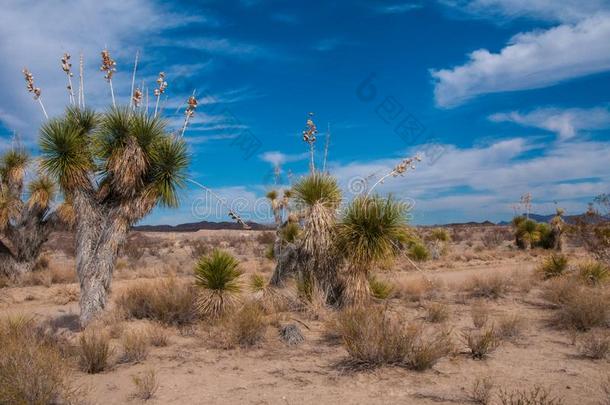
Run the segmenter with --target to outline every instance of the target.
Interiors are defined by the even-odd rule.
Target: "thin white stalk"
[[[314,153],[314,143],[312,142],[310,142],[310,169],[312,176],[315,172]]]
[[[146,94],[145,107],[145,111],[146,115],[148,115],[149,109],[149,95],[148,88],[147,86],[145,90]]]
[[[112,99],[113,107],[116,107],[114,92],[113,88],[112,79],[109,79],[108,81],[109,83],[111,94]]]
[[[391,172],[383,176],[371,187],[367,193],[367,197],[370,196],[370,195],[375,188],[387,178],[394,174],[395,173],[393,169]]]
[[[85,107],[85,103],[84,82],[84,60],[82,52],[81,52],[80,56],[79,71],[79,107],[80,107],[84,109]]]
[[[159,106],[160,94],[157,97],[155,107],[154,113],[154,117],[158,116],[157,115],[158,107]]]
[[[41,99],[41,97],[38,97],[37,99],[40,105],[44,115],[47,120],[49,118],[45,108]]]
[[[133,105],[133,97],[135,86],[135,81],[137,68],[139,55],[139,49],[136,53],[134,64],[133,74],[132,75],[131,88],[129,98],[130,96],[130,101],[129,106],[132,107]]]
[[[68,76],[69,92],[69,96],[70,102],[73,106],[75,103],[75,97],[73,89],[71,77],[69,73],[68,72]]]
[[[185,119],[181,132],[181,137],[184,137],[185,132],[189,122],[190,116],[186,116]]]
[[[323,167],[322,172],[326,172],[326,167],[328,156],[330,140],[331,135],[330,128],[330,124],[329,122],[327,129],[324,157],[323,163]]]

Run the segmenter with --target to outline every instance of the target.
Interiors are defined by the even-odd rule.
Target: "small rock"
[[[298,326],[294,324],[288,324],[280,328],[280,336],[281,340],[289,346],[295,346],[300,344],[305,340]]]

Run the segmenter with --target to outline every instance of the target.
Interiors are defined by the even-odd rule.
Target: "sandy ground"
[[[600,386],[610,373],[610,362],[606,360],[591,360],[581,357],[570,333],[558,330],[550,323],[551,311],[541,304],[538,288],[528,288],[528,276],[544,254],[539,252],[516,252],[506,243],[491,250],[454,242],[443,259],[428,262],[423,266],[425,275],[440,286],[433,299],[450,306],[450,317],[445,326],[452,329],[457,348],[456,354],[440,361],[430,370],[419,373],[392,366],[363,372],[346,371],[337,366],[348,355],[341,345],[324,339],[324,319],[315,320],[305,314],[295,313],[290,315],[300,323],[306,342],[296,347],[288,347],[280,341],[276,327],[270,325],[264,343],[253,349],[221,350],[210,344],[208,331],[201,327],[187,333],[173,329],[169,347],[152,348],[148,358],[140,364],[114,364],[109,371],[94,375],[75,372],[77,383],[88,389],[88,399],[93,403],[135,403],[132,377],[152,368],[156,370],[160,385],[156,394],[148,403],[155,404],[470,404],[469,396],[476,378],[490,377],[498,388],[513,390],[542,386],[563,399],[565,404],[600,404],[604,398]],[[146,254],[132,262],[127,259],[119,266],[113,288],[115,296],[122,288],[143,279],[169,274],[188,278],[195,260],[185,243],[195,240],[224,247],[236,253],[243,260],[246,271],[270,275],[273,263],[258,256],[262,251],[256,232],[202,231],[189,234],[146,234],[147,242],[161,253],[157,256]],[[524,284],[498,300],[486,300],[493,320],[507,314],[518,314],[526,320],[522,336],[513,341],[506,341],[485,360],[474,360],[467,355],[461,337],[462,330],[472,328],[471,311],[472,300],[460,293],[460,285],[474,276],[496,273],[510,275]],[[76,302],[59,305],[56,297],[57,291],[64,288],[75,288],[76,284],[60,285],[12,287],[0,289],[0,316],[15,314],[34,315],[41,319],[54,319],[66,329],[65,333],[74,333],[78,307]],[[394,270],[380,275],[401,286],[421,283],[423,275],[400,261]],[[389,304],[414,320],[422,321],[425,302],[393,298]],[[73,266],[70,256],[53,250],[50,255],[50,266]],[[143,321],[127,322],[127,328],[139,327]],[[118,357],[120,344],[115,341]]]

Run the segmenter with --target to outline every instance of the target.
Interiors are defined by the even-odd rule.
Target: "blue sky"
[[[418,153],[424,158],[415,171],[386,182],[376,190],[414,201],[413,221],[424,224],[490,219],[496,221],[510,218],[521,193],[532,192],[535,212],[551,213],[557,203],[571,213],[582,212],[594,195],[610,191],[610,0],[452,0],[295,2],[285,0],[199,1],[195,2],[136,0],[26,2],[7,0],[0,18],[0,49],[4,60],[0,67],[0,126],[1,148],[10,147],[13,134],[18,132],[20,142],[35,154],[37,130],[43,118],[37,104],[26,91],[20,70],[26,65],[32,72],[50,115],[60,114],[68,100],[59,60],[63,52],[71,53],[76,67],[80,51],[85,57],[85,91],[88,105],[103,109],[110,101],[109,90],[99,70],[99,51],[106,45],[117,63],[114,85],[119,101],[127,104],[134,56],[139,49],[138,82],[152,89],[159,70],[167,73],[168,88],[160,104],[173,127],[181,126],[184,101],[195,88],[201,103],[186,135],[192,157],[190,177],[226,198],[245,218],[267,221],[268,209],[259,199],[273,186],[273,167],[281,166],[283,183],[307,172],[307,148],[300,135],[310,111],[320,130],[316,151],[320,164],[327,125],[332,129],[329,168],[337,176],[348,199],[362,181],[374,182],[403,158]],[[201,220],[225,220],[226,209],[216,210],[204,191],[193,185],[183,192],[181,208],[174,210],[158,209],[144,222],[173,224]]]

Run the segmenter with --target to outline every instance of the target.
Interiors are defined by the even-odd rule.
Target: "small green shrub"
[[[567,256],[559,254],[552,254],[548,256],[538,268],[538,271],[541,275],[543,279],[548,279],[561,276],[565,273],[568,267],[568,263],[569,261]]]
[[[430,258],[430,254],[428,248],[422,243],[416,242],[411,245],[408,251],[408,256],[412,259],[416,261],[421,262],[428,260]]]
[[[606,281],[610,275],[610,271],[608,267],[604,264],[598,261],[589,261],[579,264],[578,269],[578,274],[581,279],[587,283],[595,286],[600,285]]]
[[[79,355],[79,363],[82,370],[90,374],[95,374],[104,371],[108,366],[109,359],[112,353],[109,337],[103,332],[93,329],[88,329],[82,333],[79,339],[78,353]]]
[[[267,284],[267,283],[264,277],[260,274],[255,273],[250,276],[250,289],[254,292],[259,292],[264,290]]]
[[[384,300],[388,298],[392,295],[394,289],[393,285],[388,282],[379,279],[373,276],[369,277],[369,285],[372,296],[377,299]]]

